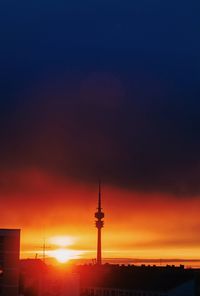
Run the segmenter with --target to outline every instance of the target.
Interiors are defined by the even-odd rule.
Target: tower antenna
[[[99,188],[98,201],[98,210],[102,211],[101,210],[101,180],[99,180]]]
[[[43,261],[45,264],[46,258],[46,239],[45,232],[44,230],[43,244]]]

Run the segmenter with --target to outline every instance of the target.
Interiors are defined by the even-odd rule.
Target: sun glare
[[[57,249],[49,252],[49,256],[54,258],[60,263],[67,263],[69,260],[74,259],[78,259],[80,254],[80,252],[79,251],[64,249]]]
[[[55,245],[61,247],[65,247],[69,246],[73,244],[75,240],[73,237],[67,236],[53,236],[55,237],[51,237],[49,240],[49,243],[53,245]]]

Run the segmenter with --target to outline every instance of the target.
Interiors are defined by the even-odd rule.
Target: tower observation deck
[[[95,223],[97,230],[97,265],[101,265],[102,263],[101,246],[101,229],[102,229],[104,225],[104,221],[102,219],[104,218],[104,214],[101,207],[101,184],[99,181],[99,187],[98,202],[98,206],[96,214],[95,212],[95,217],[97,220],[96,219]]]

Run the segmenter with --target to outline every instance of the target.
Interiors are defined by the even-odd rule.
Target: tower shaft
[[[97,264],[100,265],[102,264],[102,260],[101,247],[101,230],[102,229],[98,228],[97,237]]]
[[[101,251],[102,253],[101,246],[101,229],[103,228],[104,224],[103,217],[104,219],[104,213],[102,212],[101,203],[101,185],[99,181],[99,188],[98,205],[97,212],[95,213],[95,217],[97,220],[95,221],[97,230],[97,264],[100,265],[102,264],[102,258]]]

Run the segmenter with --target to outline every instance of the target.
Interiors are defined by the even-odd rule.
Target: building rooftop
[[[19,235],[20,231],[20,229],[0,229],[0,235]]]
[[[94,287],[111,288],[139,290],[158,291],[167,291],[174,288],[179,285],[194,279],[194,274],[193,270],[186,269],[185,270],[183,266],[179,267],[167,266],[168,267],[138,266],[126,266],[110,265],[94,266],[83,266],[79,267],[80,276],[81,282],[81,287]]]

